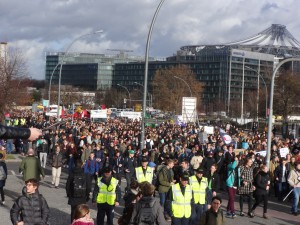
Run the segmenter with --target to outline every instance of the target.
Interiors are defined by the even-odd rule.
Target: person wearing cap
[[[130,190],[130,185],[132,178],[134,178],[135,169],[137,164],[136,159],[134,157],[135,151],[133,150],[128,150],[129,156],[124,159],[124,170],[126,182],[127,183],[126,190]]]
[[[194,175],[189,178],[189,182],[192,187],[193,193],[194,202],[192,206],[192,214],[190,224],[193,225],[198,225],[200,219],[203,212],[207,211],[207,203],[206,194],[208,186],[207,178],[203,177],[204,171],[203,169],[199,168],[196,171],[196,175]]]
[[[224,217],[223,215],[223,211],[219,208],[221,208],[222,200],[219,196],[214,196],[216,197],[213,197],[210,204],[213,206],[205,212],[201,217],[200,222],[197,224],[202,225],[225,225]]]
[[[298,214],[298,206],[300,194],[300,160],[297,160],[295,163],[295,169],[291,171],[289,175],[288,180],[289,185],[293,188],[293,201],[291,211],[293,215],[297,216]]]
[[[107,224],[109,225],[113,225],[114,212],[114,208],[115,206],[119,206],[119,203],[121,199],[121,190],[118,184],[118,180],[113,177],[112,176],[112,171],[109,167],[105,167],[103,170],[103,177],[99,177],[96,184],[93,192],[93,196],[92,201],[95,204],[97,201],[97,225],[104,225],[104,219],[106,214],[107,218]]]
[[[171,216],[172,225],[189,225],[190,220],[192,213],[193,192],[192,188],[193,187],[188,184],[189,180],[189,175],[186,171],[180,175],[180,182],[174,185],[172,185],[167,195],[167,199],[166,204],[167,210]]]
[[[153,170],[152,168],[148,166],[148,161],[147,157],[142,157],[141,162],[142,166],[135,168],[135,170],[136,180],[140,183],[141,183],[145,181],[150,182],[148,183],[152,184],[153,178]]]

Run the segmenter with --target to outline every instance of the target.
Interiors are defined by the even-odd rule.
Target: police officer
[[[206,193],[208,186],[208,182],[206,177],[203,177],[204,171],[203,169],[199,168],[196,171],[196,175],[194,175],[189,178],[189,182],[191,186],[193,191],[193,195],[194,203],[192,208],[191,225],[195,225],[199,223],[201,216],[207,209],[207,204]]]
[[[145,181],[150,182],[148,183],[152,184],[153,178],[153,168],[149,167],[148,165],[148,161],[147,157],[142,157],[142,163],[141,161],[142,166],[135,168],[136,180],[140,183],[144,182]]]
[[[119,205],[119,204],[121,197],[121,192],[120,188],[118,184],[118,180],[113,177],[112,176],[112,171],[109,167],[105,167],[103,170],[103,177],[99,177],[97,180],[97,184],[94,189],[93,193],[93,197],[92,201],[93,203],[97,202],[97,210],[98,208],[97,217],[97,225],[104,225],[104,221],[105,215],[106,213],[107,219],[107,224],[109,225],[113,225],[114,211],[114,207]]]
[[[189,180],[189,175],[186,171],[180,175],[180,182],[172,186],[169,192],[168,192],[166,204],[167,208],[167,210],[171,216],[172,220],[172,225],[189,225],[189,224],[191,217],[192,210],[193,194],[192,187],[188,184]]]

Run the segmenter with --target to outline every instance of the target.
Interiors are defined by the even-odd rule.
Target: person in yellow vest
[[[172,185],[171,188],[168,193],[167,198],[166,205],[168,213],[171,215],[171,224],[174,225],[189,225],[190,223],[191,216],[192,212],[193,194],[192,187],[188,184],[189,180],[189,175],[187,172],[183,172],[180,176],[180,180],[179,183]]]
[[[115,206],[119,206],[119,204],[121,197],[121,190],[118,184],[118,180],[113,177],[112,176],[112,171],[109,167],[105,167],[103,170],[103,177],[98,177],[93,193],[93,197],[92,200],[93,204],[97,203],[97,225],[104,225],[104,219],[106,214],[107,218],[107,225],[113,225],[114,212],[114,208]]]
[[[142,166],[140,167],[135,168],[136,180],[140,183],[144,182],[145,181],[150,182],[148,183],[152,184],[153,178],[153,173],[154,169],[149,166],[148,165],[148,161],[147,157],[143,157],[142,160]]]
[[[191,186],[193,191],[193,195],[194,203],[192,206],[192,213],[190,225],[198,225],[199,222],[202,214],[207,210],[207,203],[206,192],[208,188],[208,183],[207,178],[203,176],[204,172],[204,170],[200,168],[199,167],[196,171],[196,175],[191,176],[189,179],[189,183]]]
[[[26,123],[26,119],[25,118],[21,118],[20,121],[21,126],[25,126]]]

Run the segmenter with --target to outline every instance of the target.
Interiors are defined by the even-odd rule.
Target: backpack
[[[159,179],[159,175],[161,171],[162,173],[162,171],[165,167],[165,165],[159,165],[157,168],[157,170],[155,174],[154,175],[154,179],[153,177],[154,183],[153,181],[155,188],[156,186],[156,189],[157,191],[160,184]]]
[[[149,150],[151,149],[151,143],[150,145],[151,141],[152,140],[148,141],[146,139],[146,149]]]
[[[0,180],[5,180],[7,178],[7,174],[6,174],[3,166],[0,166]]]
[[[73,188],[72,197],[77,198],[81,198],[86,196],[86,180],[84,176],[85,175],[79,174],[78,175],[74,175],[73,184]]]
[[[134,225],[154,225],[156,220],[156,216],[154,210],[154,205],[156,201],[157,200],[154,200],[150,202],[140,202],[140,208],[136,217]]]

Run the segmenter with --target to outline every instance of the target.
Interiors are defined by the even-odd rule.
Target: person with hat
[[[119,203],[121,199],[121,190],[118,184],[118,180],[113,177],[112,176],[112,171],[109,167],[105,167],[103,170],[103,177],[99,177],[96,184],[93,192],[93,196],[92,200],[93,204],[97,203],[97,225],[104,225],[104,219],[106,214],[107,218],[107,224],[109,225],[113,225],[114,211],[115,206],[119,206]]]
[[[174,185],[172,185],[167,195],[167,199],[166,204],[167,210],[171,216],[172,225],[189,225],[190,220],[192,213],[193,192],[192,188],[193,187],[188,184],[189,180],[189,175],[186,171],[180,175],[180,182]]]
[[[223,215],[223,211],[219,208],[221,208],[222,200],[219,196],[216,196],[212,198],[211,203],[212,207],[205,212],[201,217],[199,225],[225,225],[224,217]]]
[[[289,173],[288,181],[289,185],[293,188],[293,201],[291,211],[293,215],[297,216],[298,214],[298,206],[300,194],[300,160],[298,159],[295,163],[295,169],[291,170],[290,175]]]
[[[125,177],[127,185],[125,189],[128,190],[130,190],[130,185],[132,178],[134,178],[135,169],[137,165],[137,162],[135,158],[134,157],[135,151],[133,150],[129,150],[128,153],[129,154],[128,157],[125,158],[123,164],[124,162],[124,169]]]
[[[204,171],[203,169],[199,168],[196,171],[196,175],[194,175],[189,178],[189,182],[192,188],[193,192],[194,204],[193,202],[191,221],[190,225],[197,225],[200,219],[202,214],[207,210],[207,203],[206,194],[208,186],[207,178],[203,177]]]
[[[142,157],[141,162],[142,166],[135,168],[135,170],[136,180],[140,183],[141,183],[145,181],[150,182],[148,183],[152,184],[153,178],[153,170],[152,168],[148,166],[148,161],[147,157]]]

